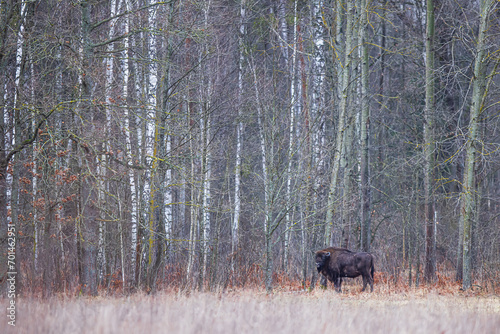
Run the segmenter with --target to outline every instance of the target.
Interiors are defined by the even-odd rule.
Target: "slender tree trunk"
[[[207,271],[209,246],[209,239],[211,226],[209,205],[210,207],[210,184],[211,162],[209,150],[210,134],[209,135],[210,125],[210,121],[208,111],[209,106],[204,107],[203,105],[201,108],[201,142],[202,147],[201,164],[201,188],[200,193],[202,198],[201,201],[201,215],[200,213],[201,223],[200,230],[202,234],[201,254],[202,256],[202,267],[200,270],[200,279],[199,284],[200,290],[202,290]]]
[[[339,227],[340,233],[338,243],[341,247],[348,248],[350,247],[350,230],[352,219],[352,212],[351,208],[353,187],[354,154],[352,153],[354,149],[353,143],[354,137],[353,132],[354,122],[350,110],[348,110],[349,115],[347,117],[348,123],[345,128],[343,141],[344,145],[341,160],[341,165],[343,172],[343,188],[342,203],[341,222]]]
[[[474,224],[475,210],[477,210],[476,191],[477,181],[476,168],[477,150],[482,140],[479,125],[481,121],[480,117],[484,107],[484,103],[487,92],[486,81],[486,59],[488,46],[486,43],[490,14],[494,12],[494,8],[498,2],[491,0],[482,0],[480,3],[480,22],[476,48],[476,53],[472,83],[473,88],[468,131],[468,136],[466,146],[466,158],[463,189],[461,195],[463,199],[464,209],[462,212],[463,220],[463,275],[462,288],[466,290],[472,287],[472,268],[471,264],[472,252],[472,228]]]
[[[166,54],[163,63],[163,67],[164,71],[162,81],[162,100],[161,111],[164,127],[162,130],[162,151],[163,159],[170,159],[172,144],[172,137],[169,133],[172,107],[170,100],[174,93],[171,88],[171,56],[173,52],[173,43],[172,36],[169,32],[172,27],[172,22],[174,14],[174,2],[172,1],[168,6],[166,15],[168,19],[166,29],[167,33],[165,46]],[[172,181],[172,168],[163,162],[163,171],[164,175],[162,178],[164,184],[162,188],[164,203],[163,202],[164,218],[165,241],[166,251],[169,248],[172,235],[173,213],[173,193],[171,185]],[[168,256],[167,251],[165,256]]]
[[[261,155],[262,177],[264,188],[264,221],[265,251],[265,255],[264,280],[267,293],[272,293],[273,287],[272,275],[273,271],[272,244],[272,233],[273,231],[271,227],[272,221],[272,215],[269,196],[270,197],[272,189],[268,173],[268,167],[270,163],[268,158],[273,158],[273,152],[268,153],[269,148],[266,145],[266,137],[264,125],[262,106],[259,91],[257,84],[258,84],[255,66],[252,64],[251,68],[253,75],[257,109],[257,117],[259,132]]]
[[[205,41],[202,45],[199,57],[199,63],[202,69],[200,72],[200,81],[204,84],[200,87],[199,96],[200,103],[199,106],[200,132],[201,137],[200,139],[201,155],[200,159],[201,173],[200,194],[201,198],[200,215],[200,233],[202,239],[200,245],[200,255],[201,267],[199,273],[199,283],[198,281],[199,290],[203,290],[207,277],[207,273],[209,246],[209,239],[211,226],[209,205],[210,207],[210,184],[211,160],[209,147],[210,139],[210,100],[212,93],[212,79],[209,64],[203,61],[203,54],[208,54],[208,41]],[[208,22],[211,5],[211,1],[204,2],[204,29],[208,30]]]
[[[110,106],[114,100],[111,94],[114,76],[114,44],[110,42],[107,46],[108,57],[105,60],[105,75],[106,79],[105,86],[105,114],[106,120],[104,125],[105,141],[102,146],[104,152],[101,156],[97,166],[98,188],[99,215],[98,230],[98,243],[97,260],[98,278],[99,284],[103,284],[106,277],[106,223],[105,225],[106,217],[106,195],[108,186],[106,168],[107,157],[106,153],[112,149],[106,139],[111,137],[111,113]],[[117,12],[117,0],[111,0],[110,5],[110,17],[115,17]],[[108,35],[108,40],[111,40],[115,34],[115,20],[111,20]]]
[[[328,71],[326,65],[326,61],[327,57],[325,45],[325,32],[327,29],[325,10],[328,6],[324,7],[325,0],[311,0],[311,23],[312,55],[310,63],[309,80],[309,108],[307,112],[307,118],[308,126],[310,130],[307,135],[307,162],[309,170],[309,175],[315,174],[315,170],[320,174],[326,174],[325,165],[327,150],[325,150],[325,131],[327,119],[325,110],[325,76]],[[324,185],[320,177],[316,177],[308,180],[308,206],[311,212],[318,211],[316,208],[318,202],[323,202],[322,191]]]
[[[435,23],[434,14],[434,0],[426,0],[427,5],[426,12],[426,41],[425,64],[426,86],[424,120],[424,209],[424,216],[426,236],[426,254],[424,274],[426,282],[431,282],[435,280],[436,262],[435,254],[436,246],[434,211],[434,200],[433,196],[435,163],[434,160],[434,128],[435,98],[434,93],[435,89],[434,68],[434,27]]]
[[[300,120],[300,126],[301,130],[300,135],[303,139],[304,145],[300,152],[299,164],[298,169],[301,174],[301,178],[305,180],[305,186],[300,193],[301,200],[299,204],[300,210],[301,245],[302,257],[302,274],[303,284],[304,286],[307,278],[307,260],[309,255],[306,249],[308,241],[308,234],[307,232],[310,228],[309,224],[312,216],[311,203],[313,199],[312,179],[308,177],[311,173],[311,155],[312,147],[310,132],[310,115],[307,94],[307,82],[306,63],[304,57],[303,39],[300,27],[298,23],[295,27],[296,39],[298,45],[298,49],[297,88],[297,99],[296,110],[297,115],[301,115]],[[316,228],[313,227],[310,235],[316,235]],[[295,1],[295,17],[297,17],[297,1]],[[317,275],[317,271],[313,271],[313,275]],[[316,246],[313,242],[312,246]]]
[[[366,252],[370,252],[371,236],[371,203],[370,160],[370,119],[369,88],[369,58],[367,36],[367,26],[369,13],[368,0],[361,0],[361,19],[360,34],[361,56],[361,118],[360,122],[361,128],[360,132],[361,138],[360,178],[361,196],[361,249]]]
[[[189,144],[190,180],[190,227],[188,245],[188,249],[187,278],[188,284],[192,284],[191,280],[193,276],[195,257],[196,239],[197,235],[198,215],[199,211],[197,207],[199,202],[197,198],[197,190],[195,186],[195,174],[196,170],[194,154],[195,154],[195,140],[192,127],[193,117],[193,107],[190,96],[189,101],[186,103],[187,109],[189,132],[188,136]]]
[[[136,266],[137,248],[138,242],[137,238],[138,226],[138,204],[135,173],[132,168],[128,168],[127,174],[129,183],[130,199],[131,206],[130,211],[131,238],[130,251],[130,271],[129,276],[130,282],[130,286],[134,288],[136,281]],[[130,71],[129,47],[130,43],[129,37],[124,38],[123,65],[123,75],[124,79],[123,86],[123,100],[124,105],[123,130],[125,137],[126,150],[125,155],[128,159],[129,165],[134,165],[132,146],[130,123],[130,117],[128,101],[129,97]],[[130,18],[126,18],[124,24],[123,34],[126,35],[129,33],[130,21],[129,23]],[[130,8],[129,0],[124,0],[124,10],[129,12]],[[122,269],[124,277],[128,277],[125,274],[125,268]],[[123,283],[125,287],[125,279]]]
[[[124,237],[123,216],[120,215],[123,213],[122,206],[122,199],[118,197],[118,207],[120,216],[119,221],[119,235],[120,241],[119,239],[120,255],[121,274],[122,284],[122,292],[124,292],[127,285],[126,281],[125,260],[126,253],[125,250]]]
[[[147,95],[145,145],[145,158],[148,166],[148,170],[145,174],[144,187],[144,196],[149,200],[148,219],[148,253],[146,287],[148,289],[153,289],[154,285],[155,275],[154,269],[156,261],[157,236],[156,232],[158,225],[158,219],[161,219],[161,206],[158,202],[159,198],[157,193],[159,185],[157,181],[159,177],[159,164],[160,136],[159,132],[161,128],[160,120],[158,113],[157,102],[158,80],[157,45],[158,41],[155,33],[157,25],[157,9],[153,7],[149,7],[147,15],[148,32],[147,43],[149,63],[146,78]],[[159,203],[163,204],[163,200]]]
[[[326,219],[325,223],[326,227],[323,242],[325,246],[330,245],[332,242],[333,216],[336,192],[342,153],[344,148],[344,132],[346,128],[346,118],[348,111],[348,101],[350,78],[350,69],[352,61],[352,38],[353,12],[354,6],[351,1],[347,1],[346,6],[347,10],[346,17],[345,40],[344,49],[344,62],[337,58],[339,79],[338,103],[339,113],[337,127],[335,146],[333,154],[333,164],[331,172],[331,176],[327,204]],[[337,48],[342,47],[338,44],[341,40],[342,28],[342,18],[341,17],[342,5],[339,0],[337,3],[337,39],[335,43]]]
[[[242,114],[242,97],[244,93],[243,80],[244,60],[245,62],[244,53],[245,21],[245,15],[246,9],[245,4],[245,0],[242,0],[240,6],[240,15],[238,43],[238,50],[239,54],[238,61],[238,103],[236,137],[235,177],[234,190],[234,213],[232,225],[232,250],[231,266],[233,273],[236,269],[236,264],[238,255],[239,233],[239,226],[241,207],[241,192],[240,188],[241,180],[241,160],[243,140],[243,123],[241,118]]]
[[[294,1],[294,22],[293,27],[294,31],[293,40],[293,52],[291,62],[289,59],[288,44],[288,27],[286,19],[286,1],[281,0],[280,5],[281,38],[285,43],[283,50],[283,56],[285,60],[285,66],[290,69],[290,76],[289,80],[290,88],[289,131],[288,148],[288,154],[286,190],[286,202],[287,212],[285,218],[284,251],[283,254],[283,265],[285,272],[288,272],[292,222],[293,217],[292,192],[293,173],[292,171],[294,159],[294,154],[296,149],[294,145],[295,139],[295,112],[297,103],[296,90],[296,55],[297,51],[296,44],[297,39],[296,32],[297,22],[296,1]]]
[[[420,245],[420,225],[421,227],[419,216],[420,209],[419,192],[419,172],[415,176],[415,206],[414,224],[415,228],[415,251],[416,257],[415,280],[415,285],[418,289],[420,281],[420,254],[421,250]]]
[[[456,281],[461,283],[463,279],[463,245],[464,239],[463,237],[464,233],[463,214],[460,214],[459,218],[458,227],[458,235],[457,250],[456,273],[455,279]],[[465,209],[463,205],[464,198],[463,200],[463,197],[460,201],[460,208],[461,212]],[[465,174],[464,177],[465,179]]]
[[[65,211],[63,205],[61,204],[56,207],[56,218],[58,225],[59,247],[60,247],[62,268],[66,268],[66,254],[64,248],[64,242],[63,222],[65,218]],[[56,74],[55,84],[57,103],[62,103],[64,99],[63,84],[63,71],[61,67],[59,67]],[[59,136],[63,137],[66,130],[67,132],[67,126],[65,123],[65,118],[63,114],[56,114],[56,122]],[[65,172],[69,170],[70,160],[70,155],[68,155],[57,157],[57,168],[65,171]],[[35,141],[33,148],[33,161],[34,165],[31,173],[35,176],[37,172],[37,167],[38,163],[36,158],[37,152],[40,147]],[[62,51],[63,47],[59,46],[56,52],[56,58],[59,65],[63,64],[62,57]],[[36,193],[35,189],[38,185],[37,177],[33,177],[33,184],[34,198],[36,198]],[[36,105],[35,89],[32,87],[32,95],[33,105]],[[31,63],[32,78],[35,78],[35,72],[33,62]],[[68,140],[67,147],[67,152],[71,152],[71,142]],[[61,174],[59,174],[57,184],[63,184]],[[63,194],[63,186],[59,186],[57,193]],[[35,119],[33,119],[32,127],[34,132],[36,125]],[[38,240],[38,233],[35,233],[36,236],[35,245]],[[38,223],[34,226],[36,227],[35,231],[37,232]],[[37,217],[36,209],[33,216]]]
[[[126,69],[131,72],[129,77],[124,76],[124,78],[128,78],[130,91],[124,89],[124,96],[129,99],[124,101],[128,104],[131,99],[137,100],[135,107],[126,109],[129,117],[124,120],[125,126],[129,128],[128,135],[131,139],[135,137],[137,142],[131,144],[135,144],[136,152],[130,144],[129,151],[132,163],[135,152],[137,154],[134,161],[140,161],[142,165],[146,162],[145,153],[147,140],[143,136],[144,133],[143,120],[146,91],[149,86],[143,84],[146,71],[142,70],[140,66],[133,60],[134,51],[140,49],[140,40],[144,40],[145,32],[141,32],[133,36],[126,36],[123,42],[131,47],[129,51],[125,46],[126,56]],[[141,285],[141,270],[143,267],[144,245],[145,245],[143,236],[145,231],[145,225],[148,220],[146,215],[147,211],[145,201],[148,195],[144,190],[148,189],[147,184],[144,179],[148,171],[143,172],[141,176],[129,170],[129,178],[133,176],[133,183],[130,184],[130,189],[135,192],[131,196],[131,202],[136,202],[135,211],[135,221],[133,218],[133,210],[131,214],[131,282],[130,286],[134,288]],[[134,22],[133,17],[129,16],[125,26],[126,32],[130,32]],[[125,5],[128,10],[133,10],[135,1],[125,0]],[[133,136],[132,129],[135,125],[135,133]],[[142,19],[139,24],[145,24]]]
[[[92,107],[94,80],[91,69],[93,65],[93,47],[90,36],[92,26],[91,21],[91,3],[87,0],[80,2],[81,8],[81,32],[82,48],[80,52],[81,66],[79,78],[79,82],[81,97],[78,106],[82,115],[92,115],[93,112]],[[97,295],[96,275],[94,275],[95,267],[95,262],[93,256],[95,253],[95,244],[91,242],[96,239],[96,233],[90,223],[86,223],[83,214],[87,205],[86,201],[81,203],[80,211],[82,216],[79,222],[79,239],[81,250],[81,259],[80,263],[82,272],[81,283],[85,294]],[[83,165],[80,160],[80,168]]]
[[[26,4],[22,2],[20,10],[21,21],[16,42],[16,55],[15,66],[16,70],[14,79],[15,83],[15,87],[13,103],[13,127],[11,139],[11,147],[15,147],[21,144],[21,124],[22,120],[21,109],[21,97],[18,93],[22,91],[22,82],[21,77],[23,74],[25,66],[25,57],[22,55],[25,54],[24,33]],[[11,163],[12,169],[8,176],[7,188],[8,200],[8,211],[10,208],[10,221],[7,217],[8,226],[14,226],[14,231],[18,231],[20,227],[19,222],[19,189],[20,167],[19,159],[20,153],[12,158]],[[17,295],[21,292],[21,281],[18,275],[15,281],[15,291]],[[16,270],[8,270],[11,272],[20,272],[20,261],[15,262]],[[15,253],[19,254],[20,248],[17,241],[14,249],[16,249]]]

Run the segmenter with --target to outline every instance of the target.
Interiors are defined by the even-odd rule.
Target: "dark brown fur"
[[[334,283],[335,289],[340,292],[341,290],[342,278],[345,277],[355,278],[361,275],[363,279],[363,292],[369,283],[372,293],[373,291],[374,259],[372,254],[364,252],[353,252],[344,248],[330,247],[325,249],[317,251],[315,254],[315,260],[318,272],[322,274]]]

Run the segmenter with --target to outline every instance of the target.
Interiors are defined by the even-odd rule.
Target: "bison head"
[[[320,271],[326,266],[331,254],[330,252],[323,251],[320,251],[316,252],[315,260],[318,272],[322,272]]]

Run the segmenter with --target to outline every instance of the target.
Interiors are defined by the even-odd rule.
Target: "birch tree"
[[[145,157],[149,170],[146,171],[144,181],[144,196],[148,201],[148,212],[147,216],[148,226],[148,282],[145,284],[150,284],[149,279],[152,275],[151,272],[154,260],[153,256],[156,236],[155,235],[155,210],[156,212],[155,193],[157,190],[153,181],[156,176],[158,165],[157,152],[158,154],[158,121],[156,117],[156,106],[157,108],[156,92],[158,81],[158,70],[156,61],[157,57],[156,49],[157,45],[157,41],[154,29],[157,23],[156,8],[149,8],[147,15],[147,25],[150,29],[147,34],[147,48],[149,61],[145,79],[147,104],[145,119]]]
[[[0,170],[0,178],[6,177],[6,198],[7,210],[6,225],[10,227],[14,225],[14,231],[18,231],[19,227],[19,179],[20,173],[19,171],[20,165],[17,160],[19,155],[15,156],[13,154],[16,149],[22,150],[24,145],[28,146],[31,142],[27,143],[21,139],[21,124],[23,116],[22,113],[21,98],[18,93],[22,91],[21,85],[24,83],[21,79],[25,66],[25,53],[26,53],[24,40],[25,26],[25,20],[28,6],[23,2],[19,9],[19,28],[15,31],[16,35],[15,71],[14,82],[13,102],[10,111],[5,114],[11,115],[12,121],[5,119],[3,124],[9,124],[11,129],[10,134],[5,143],[6,152],[9,152],[2,164],[12,163],[10,171],[4,165]],[[16,293],[19,293],[21,286],[20,282],[16,278]],[[19,261],[16,261],[16,267],[15,271],[19,271]],[[15,245],[16,253],[19,246]],[[12,272],[14,270],[7,270]]]
[[[211,37],[209,34],[207,41],[203,43],[200,49],[199,62],[201,65],[201,83],[199,95],[201,103],[199,105],[200,132],[201,136],[200,144],[202,151],[200,164],[201,168],[201,183],[200,187],[201,203],[201,222],[200,229],[202,236],[202,241],[200,246],[202,264],[201,264],[199,285],[202,289],[207,270],[209,246],[209,240],[211,227],[210,212],[210,204],[211,192],[210,183],[211,167],[210,142],[211,134],[210,136],[211,124],[210,116],[211,108],[212,80],[209,62],[204,62],[202,59],[204,54],[209,54],[208,43]],[[208,24],[209,14],[211,10],[211,1],[207,1],[203,9],[204,19],[203,30],[208,32]]]
[[[292,186],[292,176],[291,172],[293,161],[293,155],[294,149],[293,145],[294,141],[294,128],[295,124],[294,109],[294,75],[295,53],[295,44],[294,46],[293,57],[291,62],[289,58],[288,27],[286,19],[286,1],[282,0],[279,5],[278,15],[280,30],[280,40],[282,44],[282,52],[286,68],[290,70],[289,72],[290,92],[289,132],[288,153],[287,182],[287,188],[286,192],[287,200],[287,206],[291,206]],[[288,211],[285,218],[285,228],[284,243],[283,262],[284,270],[288,272],[289,249],[290,245],[291,231],[292,224],[290,211]]]
[[[124,39],[123,63],[122,68],[124,81],[122,90],[123,94],[123,100],[125,104],[123,122],[123,130],[125,137],[125,154],[128,158],[128,162],[130,165],[134,164],[133,159],[131,134],[129,106],[128,108],[130,77],[130,64],[131,60],[129,56],[130,39],[128,36],[130,28],[130,17],[127,17],[124,21],[123,28],[123,32],[126,37]],[[131,235],[130,264],[130,274],[129,274],[131,286],[135,285],[136,269],[137,236],[138,220],[138,204],[136,182],[136,177],[133,169],[129,168],[127,172],[128,176],[131,202],[130,215]],[[129,0],[123,0],[123,9],[128,12],[130,9],[130,5]],[[123,272],[125,273],[125,268],[122,268]],[[123,283],[125,287],[125,281]]]
[[[231,246],[232,262],[231,266],[234,273],[235,268],[235,263],[237,260],[237,255],[239,239],[239,232],[241,205],[241,165],[243,138],[242,108],[244,89],[243,83],[245,56],[245,49],[244,40],[246,31],[245,27],[246,13],[246,7],[245,0],[242,0],[240,6],[239,26],[238,37],[238,100],[236,120],[236,144],[234,182],[234,213],[231,232],[232,232],[232,242]]]
[[[18,7],[19,12],[15,15],[19,20],[19,24],[15,33],[15,43],[16,47],[15,56],[15,62],[13,100],[12,104],[8,110],[6,103],[8,99],[7,81],[5,81],[3,99],[6,107],[3,107],[2,128],[4,136],[3,138],[2,157],[0,173],[1,183],[6,188],[2,187],[2,192],[5,191],[5,201],[0,204],[5,204],[6,212],[5,218],[6,225],[13,225],[17,231],[18,227],[17,220],[18,211],[17,213],[18,204],[17,206],[18,181],[19,175],[14,155],[20,152],[23,147],[21,147],[20,126],[21,118],[19,100],[19,92],[22,91],[20,85],[23,66],[23,55],[25,52],[24,40],[26,11],[27,7],[25,2]],[[11,129],[7,132],[3,129]]]
[[[106,240],[106,218],[104,214],[105,210],[103,207],[106,202],[105,195],[108,192],[106,178],[107,161],[106,152],[111,152],[110,144],[105,142],[103,145],[102,153],[98,166],[97,177],[99,178],[98,185],[98,200],[100,208],[100,215],[98,231],[98,244],[97,263],[100,283],[104,279],[106,264],[106,250],[105,246]],[[106,139],[111,137],[111,112],[109,103],[115,100],[111,94],[112,86],[114,82],[114,43],[108,43],[107,48],[108,56],[105,60],[106,81],[105,84],[105,116],[104,131]],[[108,40],[112,40],[115,36],[116,19],[110,21]],[[111,0],[110,5],[110,17],[113,18],[117,15],[117,0]]]

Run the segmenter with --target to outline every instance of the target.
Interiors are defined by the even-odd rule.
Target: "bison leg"
[[[371,291],[369,292],[373,292],[374,276],[373,266],[372,264],[371,272],[369,272],[368,277],[368,282],[370,286]]]
[[[338,276],[334,282],[334,284],[336,291],[340,293],[341,291],[342,279],[339,275],[339,278]]]
[[[367,284],[369,284],[371,289],[370,292],[373,292],[373,278],[369,273],[367,276],[363,275],[363,287],[362,291],[365,291]]]
[[[368,280],[366,276],[364,275],[362,275],[363,281],[363,285],[362,292],[364,292],[366,288],[368,282],[366,281]]]
[[[326,276],[325,275],[321,275],[320,280],[320,285],[322,289],[327,289],[327,283],[328,281]]]
[[[365,291],[368,284],[370,285],[371,292],[373,292],[373,282],[374,280],[370,273],[362,275],[363,281],[363,286],[362,291]]]

